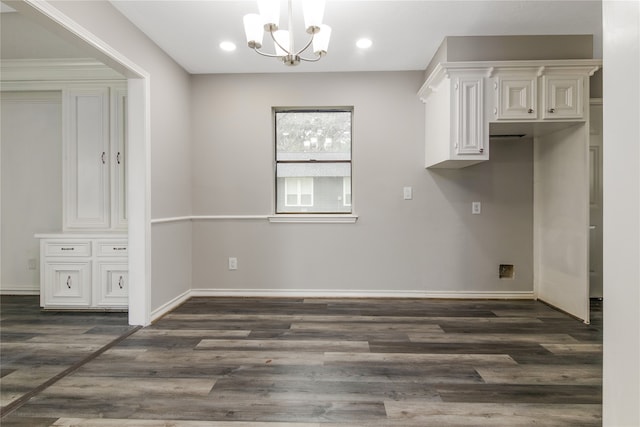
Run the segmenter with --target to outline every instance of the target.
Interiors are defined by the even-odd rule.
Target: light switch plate
[[[403,188],[403,194],[404,200],[412,200],[412,187],[408,186]]]

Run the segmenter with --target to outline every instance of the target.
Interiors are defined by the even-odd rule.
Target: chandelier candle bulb
[[[318,33],[314,35],[313,44],[313,50],[315,54],[321,56],[326,55],[328,48],[331,32],[331,27],[325,24],[321,24],[319,28],[320,28]]]
[[[263,21],[261,16],[257,14],[246,14],[243,19],[244,24],[247,43],[250,48],[261,48],[263,39],[264,32],[263,25]]]
[[[280,16],[280,0],[258,0],[258,7],[260,15],[263,20],[264,30],[272,32],[277,30],[278,28]]]
[[[303,12],[306,30],[308,34],[313,34],[320,31],[320,27],[322,23],[324,12],[325,4],[325,0],[303,0],[302,3]]]

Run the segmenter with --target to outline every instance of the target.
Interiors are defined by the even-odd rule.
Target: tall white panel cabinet
[[[126,179],[125,162],[126,144],[125,119],[126,94],[124,88],[108,86],[71,88],[63,91],[63,188],[64,230],[103,230],[107,229],[120,230],[126,229],[126,208],[125,197]]]
[[[63,113],[63,168],[63,217],[62,232],[35,235],[40,239],[41,267],[41,306],[47,309],[126,309],[128,305],[128,284],[126,178],[126,84],[119,83],[81,83],[62,87]]]

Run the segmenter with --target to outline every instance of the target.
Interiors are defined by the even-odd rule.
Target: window
[[[311,213],[340,214],[351,213],[351,158],[352,108],[307,109],[303,108],[274,108],[275,123],[276,177],[276,213]]]

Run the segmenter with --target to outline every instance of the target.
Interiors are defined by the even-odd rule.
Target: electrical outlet
[[[481,202],[472,202],[472,214],[481,214]]]
[[[228,269],[231,270],[237,270],[238,266],[238,263],[237,258],[233,257],[229,257],[228,260]]]
[[[28,259],[28,269],[31,270],[36,270],[37,268],[37,259],[35,259],[31,258],[33,259]]]

